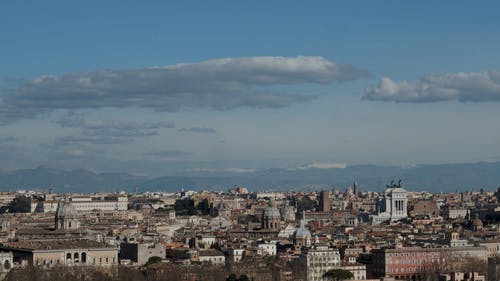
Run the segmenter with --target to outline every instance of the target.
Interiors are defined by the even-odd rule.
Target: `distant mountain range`
[[[344,190],[352,185],[354,180],[357,180],[361,190],[380,191],[392,180],[402,179],[404,188],[411,190],[438,192],[454,191],[475,190],[482,188],[486,190],[493,190],[500,186],[500,162],[482,162],[476,163],[425,165],[404,168],[393,166],[359,165],[350,166],[343,168],[328,168],[286,169],[278,168],[236,173],[199,172],[151,178],[123,173],[98,173],[81,169],[69,171],[49,168],[41,166],[34,169],[23,169],[11,171],[0,171],[0,190],[21,190],[25,189],[44,190],[50,189],[60,192],[136,191],[164,191],[171,192],[180,190],[181,188],[197,190],[226,190],[234,186],[244,186],[252,190],[309,190],[330,189],[334,187]]]

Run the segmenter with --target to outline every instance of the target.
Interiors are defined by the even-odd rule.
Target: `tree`
[[[152,264],[158,263],[162,261],[162,258],[157,256],[153,256],[152,258],[151,256],[145,264],[145,266],[148,266]]]
[[[299,199],[296,197],[291,197],[290,201],[290,205],[296,205],[298,213],[300,213],[303,211],[310,211],[315,210],[317,206],[317,202],[313,200],[308,196],[304,196]]]
[[[10,213],[27,213],[31,212],[31,199],[25,196],[16,196],[8,205],[8,209]]]
[[[347,270],[339,269],[332,269],[323,274],[323,279],[329,280],[332,281],[341,281],[349,279],[354,277],[353,273]]]
[[[247,275],[243,274],[241,276],[240,274],[239,281],[250,281],[250,280]]]
[[[210,206],[209,202],[207,198],[205,198],[199,203],[196,209],[197,209],[198,213],[200,213],[202,215],[208,215],[210,212]]]
[[[185,198],[184,199],[180,199],[176,200],[174,205],[174,209],[178,214],[185,215],[193,215],[194,213],[194,201],[193,199]]]
[[[243,274],[238,278],[236,274],[232,273],[226,278],[226,281],[250,281],[250,280],[247,275]]]

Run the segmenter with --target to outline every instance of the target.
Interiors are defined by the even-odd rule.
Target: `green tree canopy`
[[[8,207],[8,211],[11,213],[27,213],[31,212],[31,200],[29,197],[23,196],[17,196],[9,203]]]
[[[232,273],[226,278],[226,281],[250,281],[250,280],[247,275],[243,274],[238,278],[236,274]]]
[[[210,212],[210,204],[207,198],[205,198],[198,204],[197,208],[196,208],[198,213],[202,215],[208,215]]]
[[[317,202],[313,200],[308,196],[304,196],[300,198],[292,197],[290,203],[291,201],[291,205],[295,205],[297,206],[297,210],[300,214],[303,211],[310,211],[315,210],[317,206]]]
[[[244,275],[240,275],[239,280],[240,281],[250,281],[249,277],[247,275],[243,274]]]
[[[145,264],[145,266],[147,266],[153,264],[158,263],[162,261],[162,258],[157,256],[153,256],[152,258],[151,256]]]
[[[353,278],[354,277],[353,273],[347,270],[339,269],[332,269],[323,274],[323,279],[331,281],[341,281]]]
[[[238,281],[238,279],[236,275],[237,274],[231,273],[226,279],[226,281]]]
[[[183,199],[178,199],[176,200],[174,205],[174,209],[178,214],[183,215],[193,215],[194,213],[194,201],[193,199],[185,198]]]

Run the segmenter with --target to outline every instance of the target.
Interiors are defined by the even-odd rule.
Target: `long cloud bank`
[[[377,86],[365,89],[363,99],[370,100],[384,101],[426,103],[431,102],[446,101],[477,102],[500,101],[500,71],[488,71],[486,72],[477,72],[446,74],[441,74],[424,76],[415,83],[410,83],[405,81],[399,82],[393,80],[389,78],[382,78]]]
[[[157,122],[144,122],[142,123],[126,121],[102,120],[96,119],[96,120],[76,118],[65,118],[56,122],[63,127],[74,128],[78,128],[82,130],[80,135],[75,136],[57,137],[55,143],[58,145],[69,145],[85,143],[96,144],[118,144],[129,143],[135,138],[153,136],[159,134],[159,129],[168,128],[174,128],[176,124],[167,121]]]
[[[127,70],[106,70],[68,74],[61,76],[42,76],[21,85],[0,96],[0,123],[27,117],[31,118],[41,113],[59,109],[76,109],[113,107],[117,108],[132,107],[143,107],[161,111],[178,111],[186,108],[207,107],[221,110],[242,107],[284,107],[294,103],[312,100],[317,96],[310,94],[294,94],[275,91],[272,86],[307,84],[307,83],[322,84],[352,80],[366,75],[366,72],[350,65],[339,64],[321,57],[300,56],[298,57],[256,57],[215,59],[198,63],[173,65]]]

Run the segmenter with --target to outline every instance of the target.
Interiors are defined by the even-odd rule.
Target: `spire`
[[[305,210],[303,210],[302,213],[302,217],[300,221],[300,228],[305,228],[305,219],[306,221],[305,216]]]

